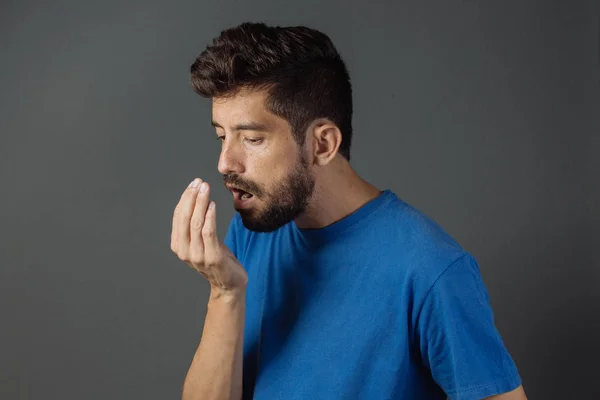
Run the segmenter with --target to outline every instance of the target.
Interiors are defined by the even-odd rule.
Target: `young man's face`
[[[251,230],[265,232],[273,231],[291,221],[305,210],[314,189],[314,177],[306,159],[305,151],[293,139],[291,127],[286,120],[269,112],[265,107],[266,91],[255,91],[238,94],[232,97],[213,99],[212,116],[217,135],[223,141],[218,167],[219,172],[224,176],[224,184],[232,191],[235,209],[240,213],[244,226]]]

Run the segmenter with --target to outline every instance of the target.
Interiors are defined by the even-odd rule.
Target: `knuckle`
[[[202,229],[202,233],[204,237],[211,238],[215,235],[215,231],[211,225],[210,224],[206,224]]]
[[[173,214],[174,218],[176,218],[180,216],[181,214],[181,209],[180,205],[179,205],[175,207]]]
[[[195,253],[190,256],[188,262],[196,266],[201,266],[205,265],[205,259],[203,254],[199,252],[197,253]]]
[[[178,220],[178,224],[184,223],[185,225],[185,221],[189,221],[191,217],[191,214],[187,212],[181,211],[174,217],[177,222]]]
[[[220,264],[220,260],[219,257],[210,257],[210,258],[205,260],[205,265],[207,268],[211,268],[213,269],[217,268]]]
[[[223,265],[224,259],[223,254],[219,248],[217,247],[211,251],[210,256],[211,260],[210,260],[212,264],[216,266],[220,266]]]
[[[182,247],[176,247],[173,251],[182,262],[188,263],[189,261],[189,254],[186,250],[181,248]]]
[[[215,268],[215,264],[213,260],[211,259],[207,260],[205,260],[204,265],[204,267],[208,270],[213,270]]]
[[[204,220],[201,218],[192,218],[191,225],[190,223],[190,228],[196,231],[199,231],[203,229],[204,224]]]

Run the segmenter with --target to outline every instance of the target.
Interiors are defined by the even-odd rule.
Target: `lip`
[[[241,209],[248,208],[251,204],[254,198],[253,194],[249,199],[243,200],[242,197],[242,191],[238,189],[232,187],[228,187],[228,188],[231,192],[233,196],[234,208],[237,209]]]

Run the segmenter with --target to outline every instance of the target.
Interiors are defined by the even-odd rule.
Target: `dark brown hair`
[[[306,128],[317,118],[327,118],[338,126],[342,135],[339,153],[349,160],[352,134],[352,91],[349,75],[345,64],[328,36],[319,31],[305,27],[271,27],[261,23],[244,23],[238,26],[223,31],[197,58],[191,67],[191,80],[195,91],[203,97],[223,97],[235,94],[242,89],[256,90],[265,89],[269,91],[266,107],[275,114],[285,119],[290,123],[296,142],[300,145],[304,144]]]

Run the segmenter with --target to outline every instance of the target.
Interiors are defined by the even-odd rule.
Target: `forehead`
[[[254,122],[268,125],[275,129],[282,129],[286,127],[287,123],[284,119],[270,112],[265,106],[267,95],[266,91],[254,91],[252,92],[244,91],[228,97],[217,97],[212,100],[212,120],[225,128],[242,123]]]

